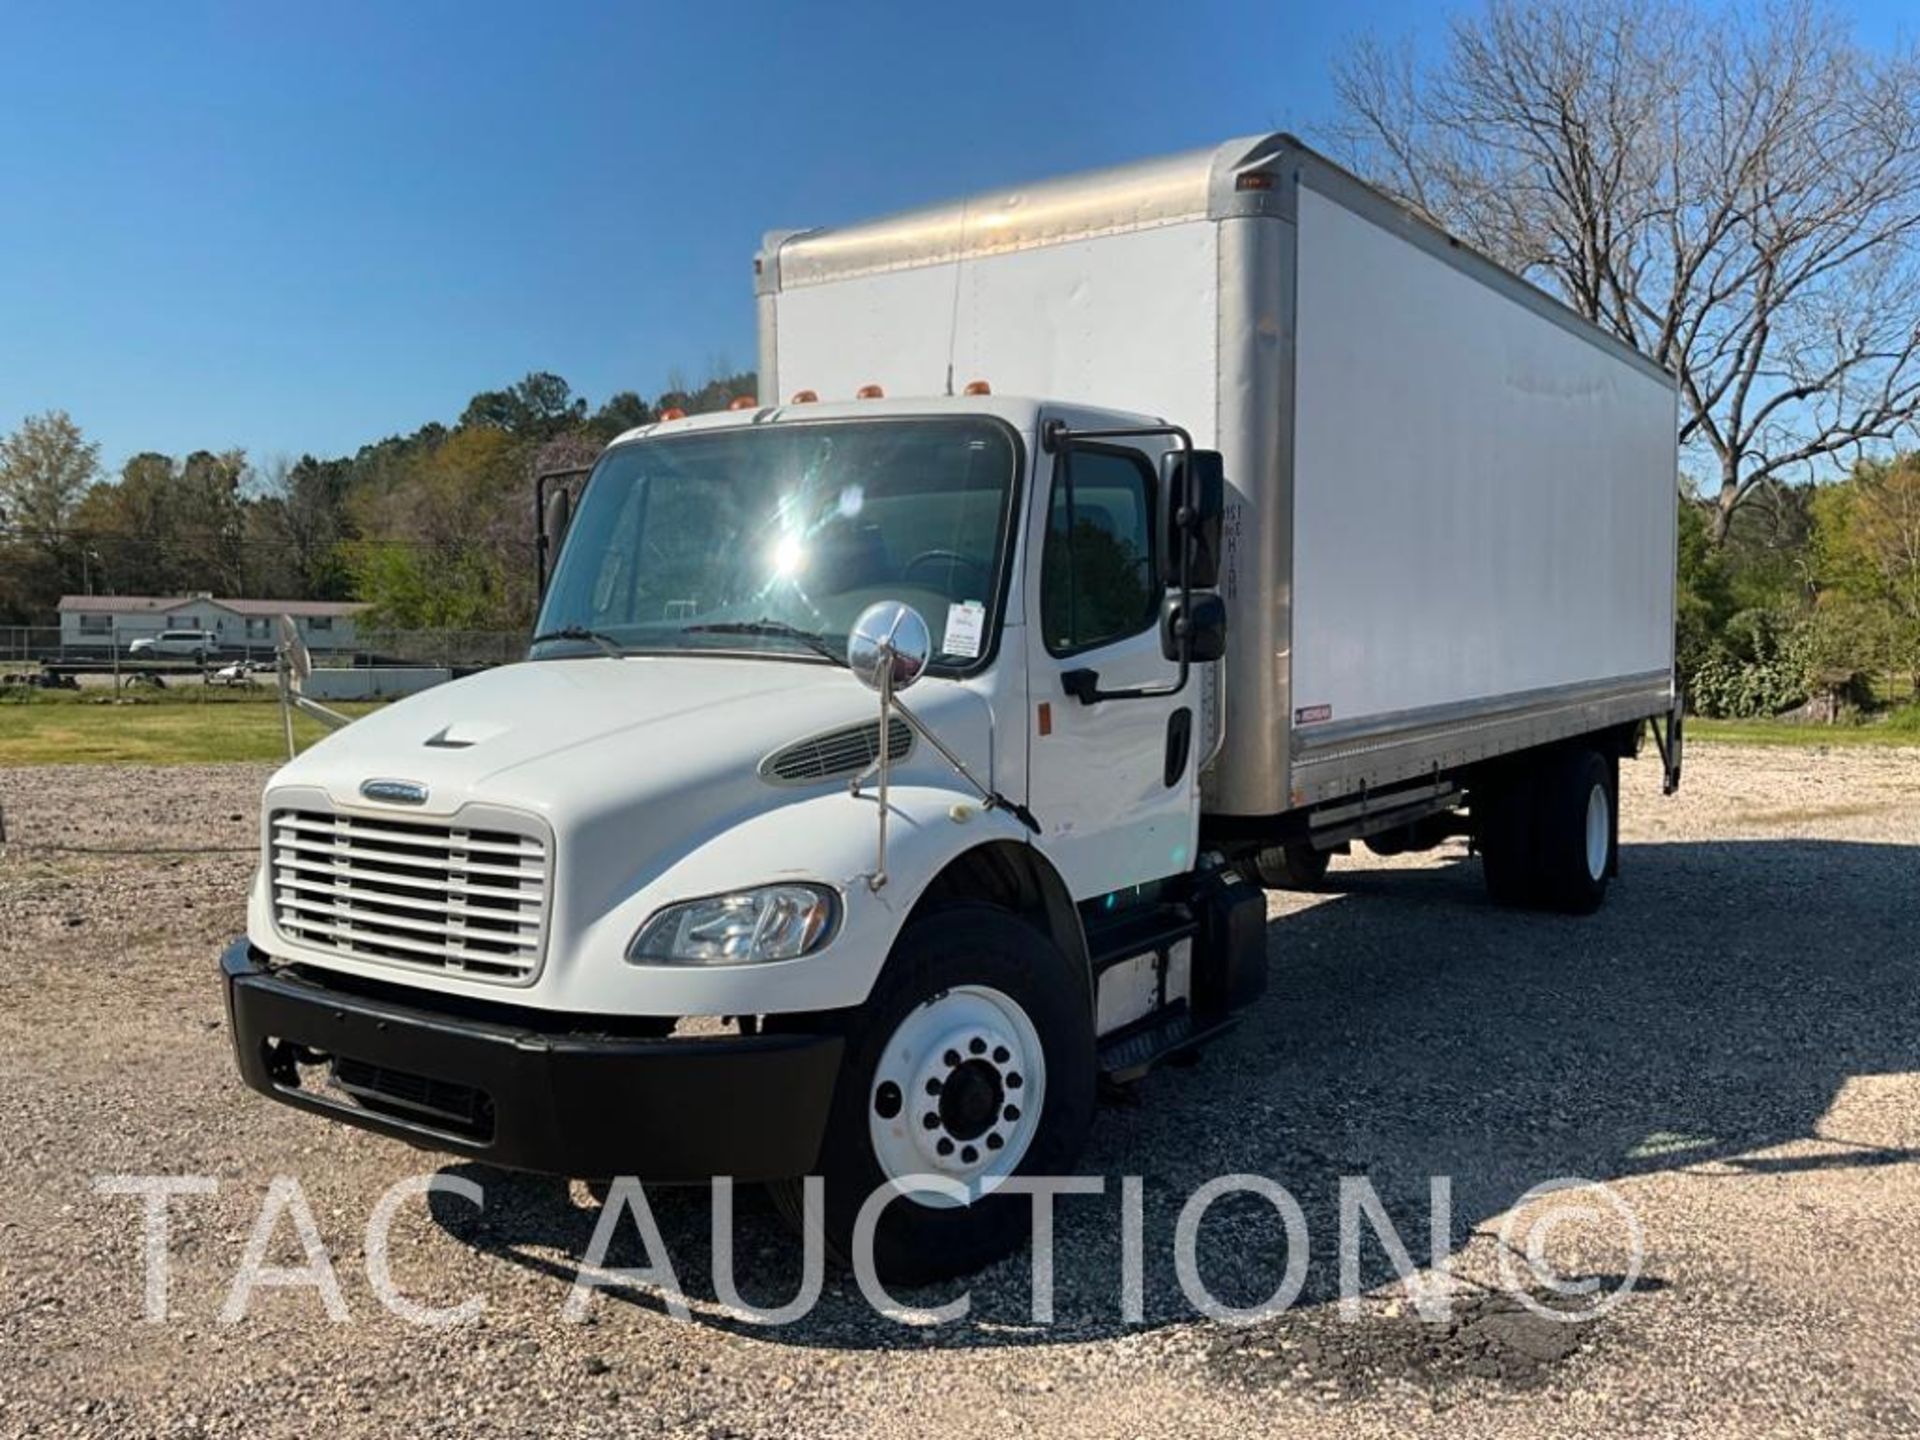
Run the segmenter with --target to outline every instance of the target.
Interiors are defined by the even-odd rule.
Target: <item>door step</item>
[[[1097,1059],[1102,1078],[1112,1083],[1126,1083],[1139,1079],[1159,1065],[1191,1053],[1201,1045],[1231,1030],[1238,1018],[1230,1016],[1210,1024],[1197,1021],[1190,1009],[1182,1005],[1162,1013],[1149,1016],[1098,1041]]]

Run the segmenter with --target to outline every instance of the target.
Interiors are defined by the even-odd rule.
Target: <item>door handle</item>
[[[1168,717],[1163,781],[1167,788],[1172,788],[1183,778],[1191,751],[1193,711],[1185,706],[1176,709]]]

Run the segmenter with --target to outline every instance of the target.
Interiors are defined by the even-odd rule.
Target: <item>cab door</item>
[[[1197,837],[1196,715],[1201,687],[1198,669],[1180,694],[1082,701],[1074,691],[1172,687],[1179,667],[1162,653],[1162,446],[1157,440],[1068,442],[1038,468],[1025,567],[1029,684],[1029,807],[1042,829],[1037,842],[1058,867],[1076,900],[1092,899],[1190,869]]]

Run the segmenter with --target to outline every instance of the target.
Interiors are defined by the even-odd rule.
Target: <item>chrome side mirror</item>
[[[848,668],[871,690],[897,693],[915,683],[925,671],[932,652],[930,631],[924,619],[914,608],[897,600],[875,602],[860,614],[849,633],[846,653]]]
[[[868,769],[851,782],[851,793],[858,798],[867,776],[877,776],[877,847],[875,868],[867,878],[868,887],[876,893],[888,883],[886,866],[892,748],[888,740],[895,717],[905,723],[978,791],[987,808],[1004,809],[1036,836],[1042,827],[1024,806],[1014,803],[976,778],[963,761],[898,699],[898,692],[914,684],[924,672],[932,654],[931,636],[923,616],[903,602],[890,600],[875,603],[860,614],[848,635],[847,665],[861,682],[880,695],[879,722],[874,732],[875,757]]]

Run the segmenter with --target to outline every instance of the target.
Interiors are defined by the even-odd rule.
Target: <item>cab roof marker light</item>
[[[962,393],[967,396],[989,396],[992,392],[989,382],[983,379],[975,379],[967,383]]]
[[[790,398],[789,404],[806,404],[817,403],[819,399],[817,392],[811,389],[802,389],[794,392]]]
[[[754,409],[758,407],[758,402],[756,396],[746,395],[733,397],[727,407],[729,411],[741,411]]]
[[[861,400],[880,399],[884,398],[884,391],[881,385],[874,383],[863,385],[856,391],[856,398]]]
[[[668,407],[659,413],[659,421],[663,423],[680,420],[686,418],[686,411],[679,407]]]

